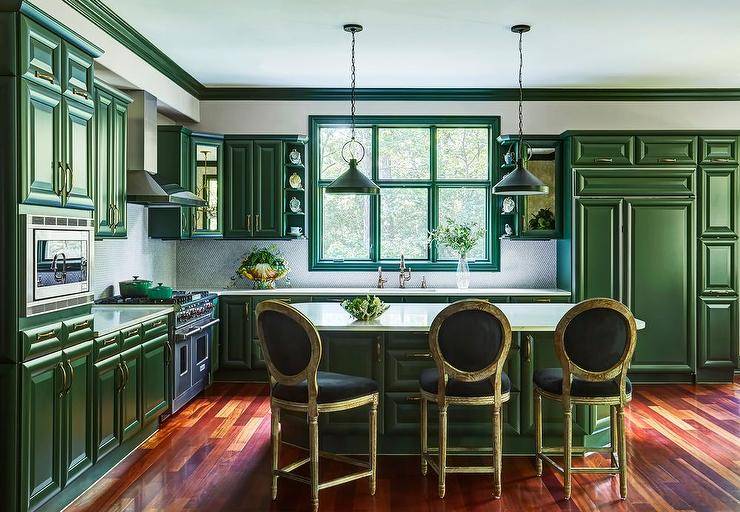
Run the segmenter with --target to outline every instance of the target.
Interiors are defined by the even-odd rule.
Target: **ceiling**
[[[347,22],[364,24],[365,30],[357,35],[357,87],[516,87],[517,37],[508,30],[513,23],[528,23],[534,27],[524,37],[525,65],[525,87],[619,87],[740,88],[740,2],[723,0],[625,0],[599,3],[592,0],[523,0],[518,2],[495,0],[356,0],[352,2],[332,0],[211,0],[207,2],[200,0],[104,0],[107,5],[205,86],[284,87],[348,87],[350,35],[340,28]]]

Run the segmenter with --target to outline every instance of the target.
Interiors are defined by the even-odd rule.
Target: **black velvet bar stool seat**
[[[318,403],[327,403],[348,400],[378,392],[378,385],[376,381],[367,378],[329,372],[317,371],[318,394],[316,398]],[[277,383],[273,388],[272,395],[275,398],[292,402],[308,403],[308,383],[306,379],[296,385],[289,385]]]
[[[446,396],[463,397],[492,397],[494,393],[493,385],[489,379],[478,381],[466,382],[451,378],[447,381],[445,392]],[[438,390],[438,385],[439,373],[437,368],[430,368],[423,371],[420,376],[420,383],[421,389],[429,393],[436,394]],[[505,372],[501,372],[501,391],[503,394],[511,392],[511,381]]]
[[[571,384],[571,395],[577,397],[615,397],[620,395],[620,384],[618,379],[614,379],[606,381],[589,381],[573,377]],[[537,387],[546,392],[556,395],[561,395],[562,391],[563,375],[562,368],[547,368],[534,371],[533,380]],[[626,395],[631,395],[632,389],[632,385],[628,377],[625,380]]]

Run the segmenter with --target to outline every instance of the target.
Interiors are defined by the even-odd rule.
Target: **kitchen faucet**
[[[384,288],[384,286],[387,281],[387,279],[383,278],[382,268],[380,265],[378,268],[378,275],[377,288],[380,289]]]
[[[406,282],[411,280],[411,267],[406,267],[404,257],[402,253],[400,258],[399,273],[399,288],[406,288]]]

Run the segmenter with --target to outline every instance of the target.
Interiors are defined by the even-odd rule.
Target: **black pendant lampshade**
[[[519,35],[519,74],[518,78],[519,84],[518,129],[518,153],[515,169],[504,176],[493,188],[493,193],[499,195],[544,195],[549,192],[549,188],[536,176],[527,170],[524,157],[527,153],[527,148],[524,140],[523,131],[523,115],[522,111],[523,99],[523,88],[522,73],[523,63],[522,40],[522,34],[529,31],[531,27],[528,25],[516,25],[511,27],[511,31]]]

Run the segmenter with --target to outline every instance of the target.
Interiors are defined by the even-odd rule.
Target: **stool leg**
[[[572,440],[572,406],[569,404],[564,407],[564,456],[563,467],[564,491],[565,499],[569,500],[571,496],[571,462]]]
[[[542,418],[542,396],[535,391],[534,394],[534,410],[535,432],[536,455],[535,456],[536,470],[537,476],[542,476],[543,469],[543,465],[541,457],[543,445]]]
[[[620,489],[620,495],[623,500],[627,498],[627,461],[626,438],[624,419],[624,407],[620,405],[616,407],[617,411],[618,437],[619,467]]]
[[[444,499],[445,493],[446,459],[447,445],[447,405],[443,403],[439,405],[439,449],[438,447],[439,457],[438,461],[439,469],[438,481],[439,491],[439,497]]]
[[[619,444],[618,438],[619,432],[619,428],[617,422],[617,417],[616,406],[611,405],[610,408],[610,423],[611,445],[611,450],[613,455],[612,460],[614,461],[615,459],[620,463],[616,466],[621,465],[621,461],[619,458],[618,450]]]
[[[493,447],[494,469],[494,497],[498,500],[501,496],[502,485],[501,481],[502,463],[502,434],[501,411],[499,406],[494,406],[493,419]]]
[[[421,471],[422,475],[426,475],[428,470],[428,466],[426,458],[428,447],[428,418],[427,401],[423,396],[420,401],[420,416],[421,414],[420,423],[421,457]]]
[[[371,472],[369,486],[370,494],[374,496],[376,489],[376,476],[377,470],[376,466],[377,452],[377,405],[378,407],[377,398],[371,403],[370,414],[370,434],[369,447],[370,445],[369,453]]]
[[[271,430],[272,452],[272,499],[275,500],[277,495],[277,490],[278,478],[277,473],[279,461],[280,431],[280,409],[277,407],[272,407],[271,412]]]
[[[318,497],[319,489],[319,468],[318,425],[318,417],[309,417],[309,434],[310,456],[310,470],[311,488],[312,508],[314,512],[318,512],[319,501]]]

